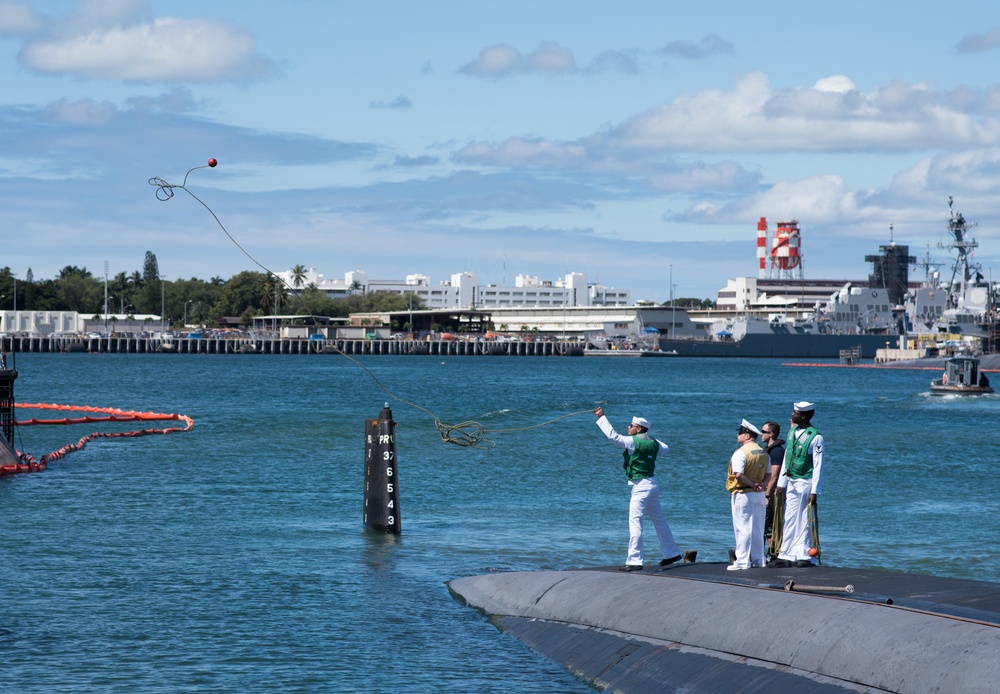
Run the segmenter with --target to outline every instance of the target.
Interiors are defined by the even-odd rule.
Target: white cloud
[[[585,71],[590,74],[613,72],[628,74],[639,74],[641,70],[635,51],[627,51],[609,50],[601,53],[593,58],[588,64]]]
[[[754,188],[759,182],[759,175],[751,173],[738,163],[730,161],[726,161],[711,164],[701,163],[687,165],[675,171],[651,176],[650,181],[653,188],[667,192],[732,191],[741,191]]]
[[[817,81],[814,86],[814,91],[823,92],[846,93],[856,89],[855,84],[847,77],[843,75],[835,75],[829,77],[823,78]]]
[[[965,36],[957,45],[955,49],[957,53],[979,53],[1000,48],[1000,26],[981,33],[972,33]]]
[[[404,95],[400,95],[390,101],[374,101],[370,103],[370,108],[377,109],[407,109],[412,107],[410,99]]]
[[[88,99],[73,101],[62,99],[47,106],[43,112],[47,121],[52,122],[70,124],[85,124],[94,125],[110,123],[120,113],[115,105],[107,101],[99,102]]]
[[[655,151],[740,152],[840,152],[860,150],[885,152],[944,147],[988,146],[1000,143],[1000,119],[993,115],[981,117],[957,109],[949,93],[928,91],[924,86],[894,82],[868,94],[855,90],[831,91],[831,87],[845,89],[850,81],[841,76],[820,83],[823,87],[774,91],[763,74],[753,73],[742,78],[733,91],[709,90],[690,96],[685,96],[626,122],[610,132],[599,136],[607,147]]]
[[[531,74],[571,74],[577,71],[574,56],[570,50],[553,43],[546,43],[531,53],[523,55],[512,47],[506,44],[495,45],[481,50],[478,59],[459,68],[459,72],[475,76],[495,78],[503,77],[514,73]]]
[[[508,139],[496,146],[483,142],[474,142],[467,145],[454,154],[455,160],[467,164],[507,167],[530,167],[534,166],[557,167],[582,167],[585,163],[587,152],[585,147],[578,143],[563,143],[546,140],[514,137]]]
[[[30,6],[25,3],[0,0],[0,35],[14,35],[32,33],[38,31],[44,26],[44,22],[35,14]]]
[[[809,219],[812,224],[836,222],[856,218],[854,194],[849,190],[841,177],[833,175],[823,175],[796,181],[781,182],[762,192],[727,203],[704,201],[694,205],[677,219],[707,223],[737,222],[758,218],[764,209],[784,219]]]
[[[1000,148],[986,148],[966,151],[943,153],[920,161],[900,173],[894,178],[892,187],[895,192],[919,198],[926,197],[928,191],[952,191],[966,197],[973,195],[996,196],[1000,193]]]
[[[687,40],[675,40],[657,50],[660,54],[692,60],[696,60],[723,54],[731,54],[735,52],[733,44],[715,34],[708,34],[698,42]]]
[[[256,53],[255,39],[250,33],[222,22],[171,17],[153,18],[148,0],[88,0],[81,2],[71,14],[57,19],[36,15],[27,4],[0,0],[0,33],[19,35],[25,40],[18,57],[23,66],[36,72],[74,76],[91,79],[111,79],[131,81],[173,81],[210,82],[259,78],[274,71],[273,63]]]

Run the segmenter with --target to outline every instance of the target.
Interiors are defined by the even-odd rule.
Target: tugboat
[[[989,380],[979,369],[979,360],[973,357],[955,357],[945,361],[945,370],[942,377],[931,381],[931,395],[955,394],[970,395],[994,393],[994,389],[989,384]]]

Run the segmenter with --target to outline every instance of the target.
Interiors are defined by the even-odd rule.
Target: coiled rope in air
[[[334,345],[330,345],[335,352],[362,368],[388,396],[400,403],[421,411],[431,416],[443,442],[468,447],[475,446],[485,443],[492,447],[496,445],[493,441],[485,438],[485,433],[504,433],[529,430],[542,427],[568,417],[583,414],[591,414],[592,410],[569,413],[541,423],[529,426],[504,429],[486,429],[479,421],[471,420],[451,425],[445,424],[428,409],[403,399],[392,393],[368,368],[339,349]],[[293,294],[296,290],[283,279],[260,262],[238,243],[212,209],[202,200],[186,187],[188,176],[196,169],[217,167],[218,161],[212,157],[207,164],[191,168],[185,175],[183,182],[179,185],[170,184],[161,177],[153,176],[148,181],[149,185],[155,187],[157,199],[164,202],[173,198],[175,189],[184,190],[208,211],[231,242],[252,262],[269,276],[280,282]]]

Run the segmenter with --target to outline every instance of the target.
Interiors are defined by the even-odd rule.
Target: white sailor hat
[[[742,419],[741,426],[740,428],[759,436],[761,433],[755,426],[746,419]]]
[[[805,412],[813,412],[816,406],[812,403],[804,401],[794,403],[794,411]]]
[[[642,417],[634,416],[631,423],[638,426],[646,429],[650,429],[650,424],[648,420]]]

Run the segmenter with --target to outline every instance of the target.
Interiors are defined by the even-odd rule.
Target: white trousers
[[[811,546],[811,538],[809,525],[808,504],[812,486],[812,479],[789,479],[786,493],[782,544],[777,558],[794,561],[801,560],[811,560],[808,551]]]
[[[731,493],[731,506],[733,526],[735,538],[735,564],[741,567],[748,568],[754,565],[763,567],[764,539],[764,528],[766,508],[766,499],[763,491],[755,492]]]
[[[649,515],[656,531],[663,558],[671,558],[680,554],[668,524],[662,512],[658,485],[654,477],[637,480],[630,480],[629,484],[632,488],[629,509],[629,543],[626,564],[639,565],[643,564],[643,545],[642,530],[644,513]]]

